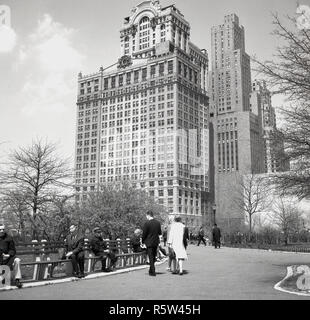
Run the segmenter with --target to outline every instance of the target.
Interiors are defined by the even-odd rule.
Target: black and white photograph
[[[101,300],[102,318],[145,318],[177,316],[195,319],[207,314],[205,301],[228,300],[310,300],[310,0],[172,0],[0,0],[0,300]]]

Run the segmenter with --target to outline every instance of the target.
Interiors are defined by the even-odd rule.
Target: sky
[[[73,167],[75,139],[77,76],[80,71],[84,74],[97,72],[101,66],[105,67],[115,63],[120,57],[119,31],[122,26],[123,18],[130,15],[131,9],[142,1],[136,0],[85,0],[0,0],[0,5],[7,5],[11,11],[10,26],[0,27],[0,161],[4,159],[9,152],[17,147],[30,145],[34,139],[41,139],[58,144],[60,154],[71,159]],[[211,26],[222,24],[226,14],[235,13],[239,16],[240,22],[245,28],[246,50],[249,55],[254,55],[261,60],[271,59],[277,45],[276,38],[270,34],[273,29],[271,12],[276,12],[281,16],[296,16],[297,2],[293,0],[171,0],[161,0],[162,7],[173,4],[180,10],[191,26],[191,41],[199,47],[207,49],[211,57]],[[280,98],[274,98],[275,107],[283,102]],[[310,0],[300,0],[300,4],[310,5]],[[0,19],[4,16],[0,6]]]

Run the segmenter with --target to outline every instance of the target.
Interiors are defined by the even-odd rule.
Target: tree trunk
[[[251,242],[252,238],[251,240],[252,234],[252,217],[253,216],[249,215],[249,242]]]

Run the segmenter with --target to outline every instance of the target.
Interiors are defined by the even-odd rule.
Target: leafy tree
[[[143,190],[134,189],[130,184],[124,183],[119,186],[115,185],[105,185],[101,186],[101,191],[90,193],[86,201],[82,204],[78,210],[77,218],[84,229],[87,228],[90,230],[96,226],[99,226],[107,237],[114,238],[125,238],[132,235],[134,229],[142,227],[145,221],[145,214],[148,210],[152,210],[161,222],[164,220],[166,214],[164,208],[155,203],[153,199]]]
[[[283,194],[296,195],[299,199],[310,198],[310,76],[310,30],[305,28],[297,28],[295,19],[289,17],[285,22],[281,21],[277,15],[274,15],[274,22],[275,28],[274,35],[277,39],[277,43],[283,43],[278,48],[273,60],[261,62],[256,59],[257,67],[257,71],[266,79],[274,94],[285,94],[287,105],[279,108],[284,124],[277,132],[276,130],[271,138],[274,145],[283,140],[285,149],[285,153],[278,152],[277,158],[285,161],[289,160],[292,166],[291,171],[283,173],[276,174],[274,181]]]

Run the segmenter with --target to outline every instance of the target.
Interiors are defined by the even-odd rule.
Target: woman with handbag
[[[171,247],[174,251],[179,270],[179,271],[174,270],[173,274],[176,274],[183,275],[183,261],[188,259],[186,251],[184,244],[184,235],[185,227],[180,217],[175,217],[175,221],[171,226],[168,239],[168,247]]]

